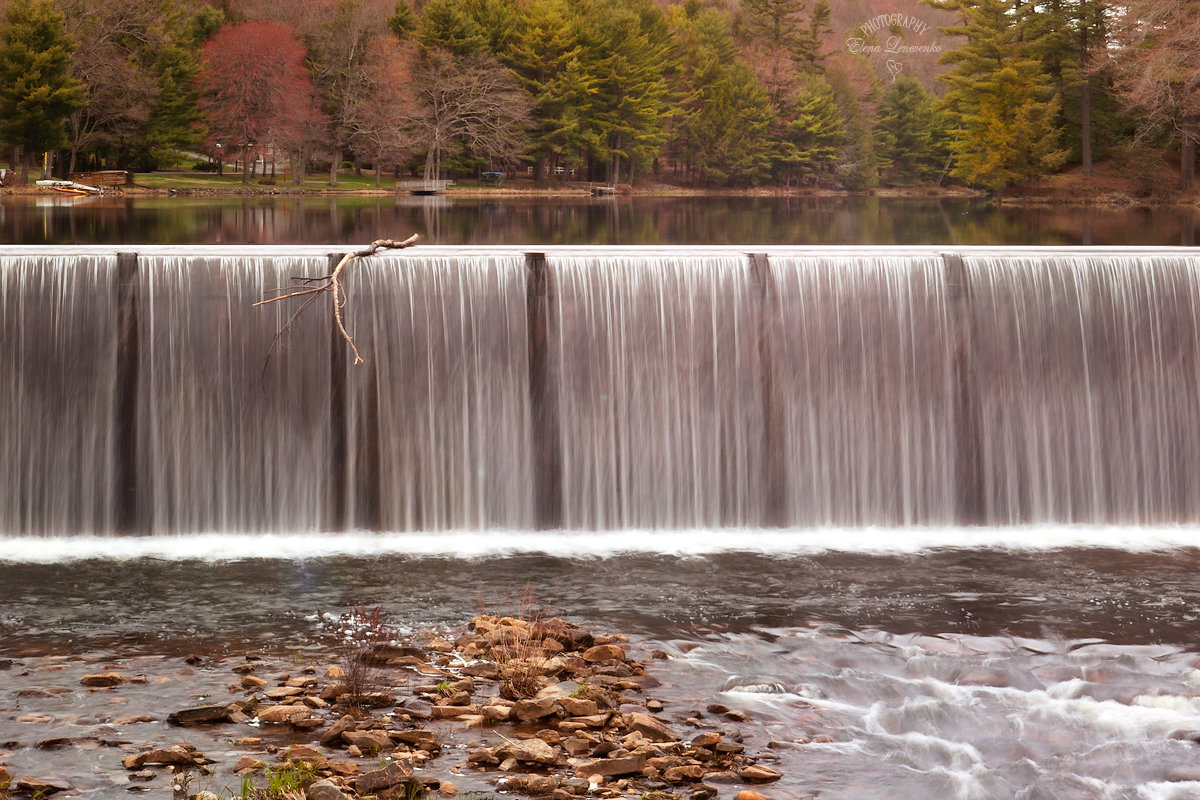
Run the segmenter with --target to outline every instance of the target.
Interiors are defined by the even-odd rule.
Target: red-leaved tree
[[[202,105],[208,115],[210,131],[227,154],[242,153],[248,161],[257,148],[272,144],[272,136],[292,132],[294,120],[312,118],[314,92],[304,62],[306,52],[293,27],[281,22],[250,22],[223,28],[203,46],[204,66],[201,78],[204,94]],[[244,169],[242,177],[244,183],[249,181],[249,169]]]

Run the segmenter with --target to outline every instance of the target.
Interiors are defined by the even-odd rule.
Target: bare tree
[[[1118,47],[1112,51],[1116,88],[1129,106],[1138,112],[1141,134],[1164,128],[1172,129],[1181,141],[1181,189],[1195,187],[1196,151],[1200,136],[1200,4],[1192,0],[1130,0],[1120,7],[1115,31]]]
[[[514,74],[490,55],[475,53],[459,55],[442,50],[434,50],[424,54],[416,75],[417,108],[414,122],[427,142],[426,180],[440,177],[442,156],[449,146],[459,143],[471,154],[494,163],[512,163],[528,148],[527,130],[531,123],[532,105],[528,95],[522,91]]]
[[[86,104],[68,118],[71,141],[69,171],[75,171],[79,151],[102,142],[132,141],[151,113],[159,88],[146,54],[155,47],[163,34],[165,15],[161,4],[155,0],[127,0],[118,4],[98,0],[63,0],[59,4],[67,21],[67,30],[76,43],[73,59],[73,72],[86,85]]]
[[[396,42],[381,38],[374,43],[377,52],[371,56],[368,74],[371,89],[351,107],[347,119],[348,128],[352,134],[355,152],[372,162],[375,168],[376,187],[380,185],[382,169],[388,165],[394,166],[406,160],[419,143],[413,124],[413,109],[416,103],[411,76],[411,55],[401,50]]]

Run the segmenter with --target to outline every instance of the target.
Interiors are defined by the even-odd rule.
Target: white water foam
[[[1200,547],[1200,526],[1128,527],[1062,526],[970,528],[820,528],[796,530],[739,530],[511,531],[500,530],[421,533],[373,533],[369,532],[270,534],[200,533],[188,535],[128,536],[69,535],[0,537],[0,561],[20,563],[52,563],[92,559],[156,559],[218,561],[258,559],[295,560],[341,556],[403,555],[422,557],[483,558],[530,553],[562,558],[598,558],[643,553],[695,558],[723,553],[747,553],[782,556],[806,556],[828,552],[900,555],[943,549],[975,549],[1033,551],[1091,548],[1146,552]]]

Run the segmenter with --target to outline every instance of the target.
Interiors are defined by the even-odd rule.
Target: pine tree
[[[669,151],[674,158],[687,164],[694,180],[707,184],[752,184],[761,182],[768,176],[777,147],[770,136],[774,118],[766,93],[759,84],[753,72],[738,56],[726,15],[714,9],[685,8],[676,6],[671,9],[673,37],[679,46],[681,67],[678,74],[679,116],[672,131]]]
[[[955,127],[953,176],[997,191],[1047,173],[1062,166],[1069,154],[1059,146],[1059,123],[1060,101],[1049,86],[1039,61],[1029,56],[1027,46],[1019,38],[1013,0],[957,0],[952,4],[964,13],[965,23],[959,27],[943,29],[944,34],[967,37],[964,45],[943,55],[941,60],[954,66],[942,77],[950,86],[943,103]]]
[[[48,0],[14,0],[7,8],[0,31],[0,139],[23,150],[22,175],[26,181],[33,159],[39,153],[65,146],[69,142],[65,118],[84,104],[84,87],[70,74],[72,43],[65,31],[64,18]]]
[[[900,76],[887,90],[879,107],[875,133],[876,153],[888,183],[895,185],[909,185],[931,181],[936,177],[945,160],[945,153],[938,147],[945,139],[944,131],[938,130],[945,120],[935,111],[934,100],[917,80],[908,76]]]
[[[816,183],[831,177],[838,161],[839,153],[846,140],[846,134],[835,98],[834,90],[823,77],[810,78],[798,98],[795,119],[787,124],[783,152],[780,162],[786,182]]]

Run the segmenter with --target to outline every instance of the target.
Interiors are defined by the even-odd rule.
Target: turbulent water
[[[715,702],[749,712],[748,747],[778,754],[787,777],[771,791],[779,798],[1181,798],[1200,795],[1194,737],[1200,734],[1200,591],[1194,579],[1200,535],[1200,258],[1185,250],[768,249],[416,249],[352,265],[344,319],[367,364],[356,365],[322,301],[275,341],[295,305],[250,306],[296,277],[328,273],[330,257],[318,249],[70,252],[19,248],[0,256],[0,464],[0,665],[0,758],[24,770],[58,770],[91,797],[126,795],[116,753],[37,750],[51,736],[112,738],[112,711],[83,693],[54,695],[99,661],[134,658],[159,677],[180,678],[186,652],[319,651],[319,612],[377,603],[408,626],[450,630],[479,605],[498,605],[529,583],[570,619],[631,634],[636,648],[662,648],[672,657],[656,665],[669,714],[684,715]],[[175,687],[137,694],[134,705],[160,714],[189,699]],[[201,691],[222,691],[228,675],[200,670],[186,676]],[[130,726],[115,732],[132,741],[157,741],[159,729]],[[220,753],[222,734],[201,748]]]

